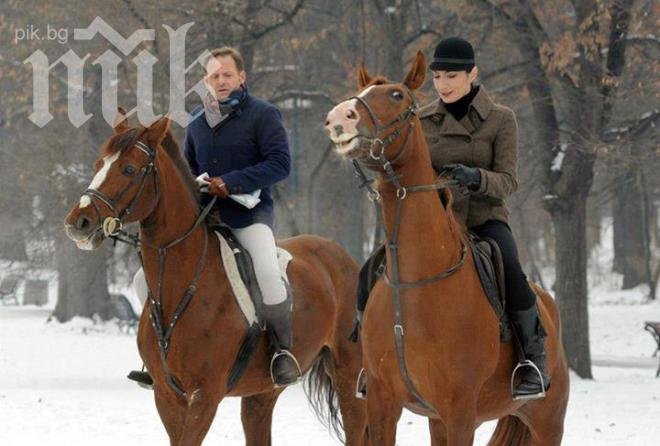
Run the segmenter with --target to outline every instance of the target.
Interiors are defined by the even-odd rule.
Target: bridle
[[[370,119],[375,128],[375,137],[370,139],[369,153],[371,158],[377,162],[376,166],[382,167],[387,176],[386,180],[396,187],[397,204],[393,230],[387,240],[387,248],[390,252],[391,264],[391,277],[388,277],[387,269],[383,274],[384,282],[392,289],[394,313],[394,331],[399,369],[403,380],[408,390],[425,410],[431,413],[438,413],[421,395],[415,387],[409,375],[405,361],[404,344],[403,338],[404,334],[401,301],[401,290],[421,287],[450,276],[460,269],[465,263],[467,256],[467,245],[461,240],[460,259],[452,266],[430,277],[412,282],[400,282],[398,251],[398,238],[401,221],[401,212],[403,201],[407,196],[407,192],[425,192],[434,191],[456,185],[456,181],[447,181],[425,185],[407,186],[402,186],[392,164],[400,159],[408,148],[410,139],[415,122],[417,106],[411,91],[407,88],[407,93],[412,104],[386,125],[382,125],[373,110],[364,98],[357,96],[350,98],[359,101],[367,111]],[[380,193],[371,186],[373,179],[369,179],[357,160],[352,160],[357,176],[361,181],[360,188],[366,188],[371,201],[377,204],[381,201]],[[385,154],[385,149],[390,145],[401,135],[406,124],[409,129],[400,151],[389,160]],[[382,132],[401,122],[405,123],[382,139]],[[386,236],[388,231],[383,220],[383,226]],[[378,153],[374,153],[375,147],[380,149]],[[370,167],[375,166],[372,162]]]
[[[106,205],[112,213],[114,217],[108,217],[104,219],[101,227],[105,237],[119,237],[123,227],[123,221],[131,212],[134,206],[144,191],[148,175],[153,173],[155,196],[155,204],[159,199],[159,191],[157,178],[158,174],[155,164],[155,151],[141,141],[138,140],[133,146],[144,152],[148,157],[148,162],[140,169],[141,175],[134,176],[131,180],[115,197],[111,198],[105,194],[94,188],[89,188],[84,191],[82,195],[89,197],[100,219],[101,215],[100,209],[94,199],[96,198]],[[117,209],[118,203],[126,192],[134,186],[139,180],[140,183],[138,191],[125,208],[120,211]],[[137,240],[132,240],[133,244],[137,244]]]
[[[379,119],[371,107],[365,99],[359,96],[354,96],[348,99],[354,99],[360,103],[367,111],[370,119],[375,129],[375,137],[368,139],[370,143],[369,153],[372,159],[377,161],[384,157],[385,149],[395,141],[402,133],[403,126],[398,127],[386,136],[382,136],[382,133],[400,122],[408,122],[408,130],[402,149],[388,162],[393,163],[400,159],[405,152],[408,146],[408,142],[415,124],[414,119],[418,106],[410,89],[406,88],[406,92],[411,104],[391,121],[383,126]],[[376,149],[380,149],[378,153],[373,152]]]
[[[162,303],[162,292],[165,260],[168,249],[188,238],[199,226],[204,220],[216,202],[217,196],[213,198],[201,212],[192,226],[181,236],[165,244],[160,246],[140,241],[137,235],[130,234],[123,230],[124,219],[131,214],[133,207],[143,192],[149,175],[153,173],[155,195],[153,207],[157,207],[160,197],[158,185],[158,171],[155,163],[156,157],[156,151],[138,139],[132,146],[142,151],[148,156],[148,162],[140,169],[141,175],[136,175],[115,197],[111,198],[94,188],[89,188],[81,195],[89,197],[100,219],[101,215],[100,210],[94,199],[98,199],[109,208],[114,216],[103,219],[102,229],[105,236],[137,246],[145,246],[157,250],[159,266],[157,289],[157,293],[155,297],[148,285],[148,300],[151,305],[149,317],[157,338],[161,361],[167,382],[180,397],[186,398],[186,393],[170,371],[166,361],[171,337],[175,326],[190,302],[196,290],[206,259],[208,249],[208,232],[204,230],[204,242],[203,249],[195,268],[193,279],[181,298],[169,323],[164,322]],[[135,185],[140,180],[138,191],[123,210],[118,211],[118,203],[124,194]]]

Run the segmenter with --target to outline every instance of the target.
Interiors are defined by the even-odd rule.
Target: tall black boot
[[[284,302],[273,305],[264,305],[264,314],[271,342],[271,350],[273,353],[270,364],[270,369],[271,377],[275,385],[279,387],[289,385],[298,381],[301,377],[302,373],[298,362],[294,355],[289,351],[292,345],[291,310],[291,302],[288,297]]]
[[[525,357],[525,361],[521,362],[514,371],[514,375],[520,375],[521,379],[518,385],[512,389],[513,399],[532,399],[543,398],[550,385],[550,377],[547,370],[544,340],[546,334],[540,322],[537,306],[533,305],[530,309],[519,311],[508,311],[510,320],[517,337],[521,344]]]

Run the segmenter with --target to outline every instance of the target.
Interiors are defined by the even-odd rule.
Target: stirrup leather
[[[357,399],[366,400],[366,391],[367,379],[365,369],[361,367],[356,383],[355,396]]]
[[[546,397],[546,389],[544,380],[541,372],[534,362],[528,359],[520,362],[514,369],[511,376],[511,394],[514,400],[537,399]],[[516,375],[519,369],[523,369],[525,368],[532,368],[538,376],[540,380],[541,388],[541,392],[533,394],[525,395],[520,395],[514,396],[514,383]]]
[[[302,373],[301,368],[298,361],[294,355],[287,350],[283,349],[273,355],[270,362],[270,373],[272,382],[274,383],[276,388],[285,386],[280,385],[275,382],[275,378],[273,372],[273,367],[276,359],[282,356],[286,356],[292,359],[296,366],[298,374],[298,378],[292,383],[287,385],[295,384],[300,381],[302,377]]]

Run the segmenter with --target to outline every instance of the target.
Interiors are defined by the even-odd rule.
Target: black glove
[[[476,191],[481,186],[481,174],[479,169],[470,167],[460,164],[447,164],[441,167],[440,174],[447,172],[452,175],[460,187],[466,187],[471,191]]]

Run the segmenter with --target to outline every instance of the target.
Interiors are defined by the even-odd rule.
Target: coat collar
[[[481,84],[478,92],[470,105],[470,108],[476,110],[482,120],[486,120],[494,104],[492,100]],[[439,98],[419,109],[419,118],[427,118],[437,114],[447,115],[448,113],[443,103],[442,103]]]

